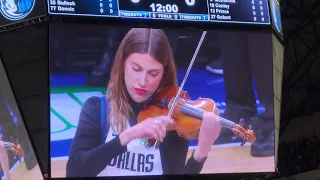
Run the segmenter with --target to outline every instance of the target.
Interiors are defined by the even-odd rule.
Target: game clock
[[[167,4],[155,3],[151,3],[150,7],[153,13],[154,12],[158,12],[175,13],[179,13],[179,6],[176,4]],[[185,4],[190,7],[191,7],[195,6],[196,2],[195,0],[185,0]],[[132,0],[134,1],[136,0]]]
[[[179,8],[178,5],[174,4],[167,4],[163,5],[159,3],[152,3],[150,6],[151,10],[154,12],[160,12],[173,13],[177,13],[179,12]]]

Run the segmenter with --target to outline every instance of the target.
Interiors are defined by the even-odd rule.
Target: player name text
[[[56,12],[74,13],[75,12],[76,2],[74,1],[58,0],[54,1],[51,1],[50,4],[50,10]]]

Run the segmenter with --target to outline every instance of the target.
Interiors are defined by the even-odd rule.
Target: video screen
[[[38,162],[37,158],[34,151],[31,143],[24,123],[22,119],[13,93],[4,68],[0,56],[0,175],[3,180],[42,180],[43,178]]]
[[[258,172],[274,172],[274,126],[272,33],[268,32],[216,31],[205,32],[197,29],[156,29],[119,26],[75,24],[58,24],[52,23],[50,27],[50,83],[51,177],[143,176],[148,175],[203,174]]]

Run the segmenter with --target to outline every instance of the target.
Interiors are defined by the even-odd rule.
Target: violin
[[[201,97],[196,100],[192,100],[186,91],[182,91],[177,99],[177,103],[173,110],[171,117],[174,121],[176,125],[175,128],[167,128],[167,132],[170,131],[177,131],[178,135],[188,140],[194,140],[198,139],[199,135],[199,131],[202,124],[203,114],[205,112],[214,112],[220,119],[222,127],[228,128],[232,130],[237,138],[238,136],[243,140],[241,144],[243,146],[247,141],[253,143],[256,139],[254,132],[249,128],[248,130],[243,127],[244,121],[242,118],[240,121],[240,125],[219,116],[219,110],[216,106],[216,103],[212,99],[208,98],[201,98]],[[163,88],[158,91],[148,106],[138,114],[138,123],[139,123],[151,117],[151,118],[162,115],[167,115],[172,107],[174,98],[175,98],[180,88],[176,86],[169,86]],[[148,140],[148,145],[150,146],[154,145],[155,141],[153,140]]]
[[[1,142],[6,150],[11,150],[9,151],[13,152],[15,158],[17,156],[24,157],[24,152],[20,144],[16,144],[9,142],[1,141]]]

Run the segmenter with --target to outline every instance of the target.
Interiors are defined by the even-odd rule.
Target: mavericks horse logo
[[[30,14],[33,9],[35,4],[35,0],[0,0],[0,11],[3,16],[7,19],[12,21],[16,21],[24,19],[24,18]]]

